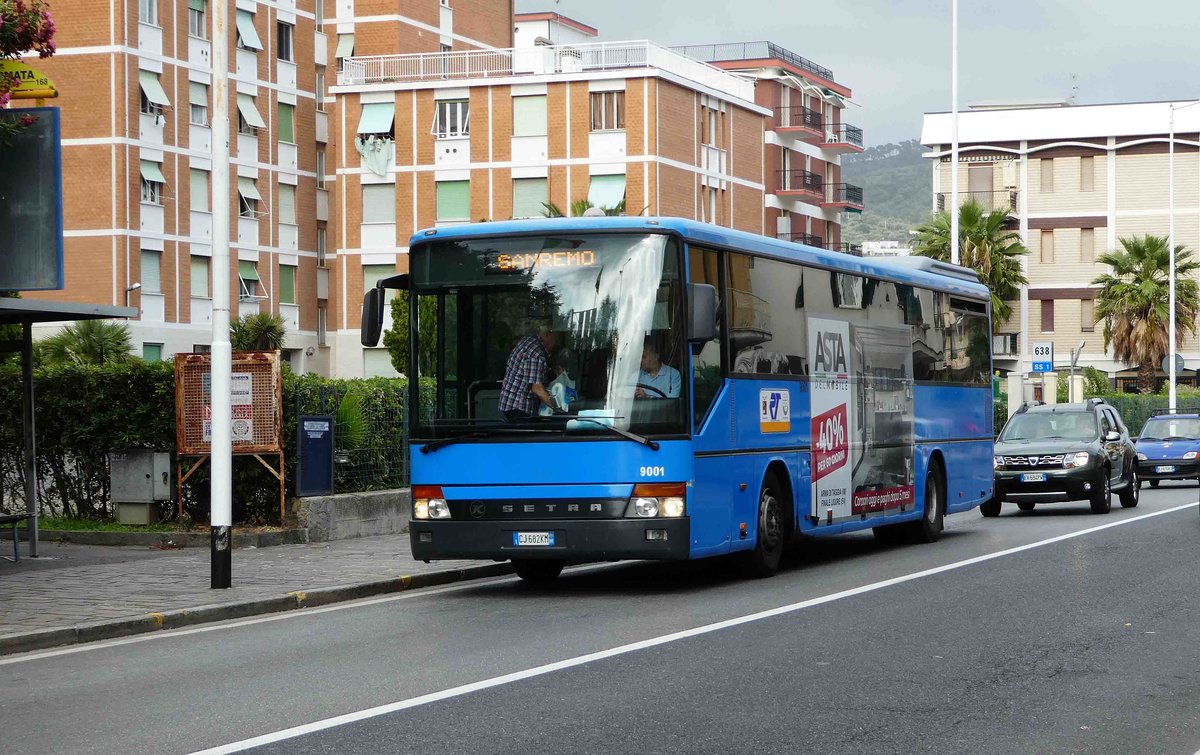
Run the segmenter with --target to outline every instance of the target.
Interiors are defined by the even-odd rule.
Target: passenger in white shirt
[[[646,339],[644,346],[638,383],[648,388],[638,387],[635,393],[636,398],[649,398],[653,399],[668,398],[678,398],[680,394],[681,380],[679,371],[673,367],[662,363],[658,349],[651,339]]]

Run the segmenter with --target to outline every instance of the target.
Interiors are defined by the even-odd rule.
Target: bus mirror
[[[716,337],[716,290],[714,286],[707,284],[691,283],[689,287],[688,295],[689,309],[689,341],[694,344],[701,344],[706,343]]]
[[[361,342],[363,346],[372,347],[377,345],[381,334],[383,321],[385,300],[385,289],[377,287],[372,287],[364,294],[361,318]]]

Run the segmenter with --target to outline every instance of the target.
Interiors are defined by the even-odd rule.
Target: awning
[[[253,179],[242,177],[238,177],[238,191],[241,196],[246,199],[250,199],[261,202],[262,198],[257,189]]]
[[[394,121],[395,107],[394,103],[372,103],[363,105],[361,114],[356,133],[363,134],[380,134],[390,132]]]
[[[157,74],[151,71],[141,70],[139,76],[141,88],[149,101],[157,105],[167,107],[171,104],[160,82]]]
[[[202,12],[206,10],[206,0],[188,0],[188,4],[190,9],[195,10]]]
[[[247,11],[238,10],[236,16],[236,28],[241,41],[241,46],[251,50],[261,51],[263,47],[254,25],[253,15]]]
[[[239,262],[239,276],[244,280],[258,281],[259,279],[255,264],[253,261],[247,261],[243,260]]]
[[[845,108],[846,104],[846,101],[844,97],[833,91],[827,88],[822,88],[822,92],[825,100],[836,106]]]
[[[165,184],[166,180],[161,168],[161,164],[143,159],[140,163],[140,169],[141,177],[145,180],[158,183]]]
[[[266,128],[266,124],[257,110],[252,96],[247,94],[242,94],[238,93],[237,98],[238,110],[244,120],[250,125],[256,128]]]
[[[354,34],[339,34],[335,55],[337,59],[349,57],[353,54],[355,41]]]
[[[626,177],[623,173],[619,175],[596,175],[591,177],[588,199],[594,207],[605,209],[614,209],[625,199],[626,183]]]

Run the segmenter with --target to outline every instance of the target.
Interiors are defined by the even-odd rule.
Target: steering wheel
[[[651,391],[657,394],[659,398],[668,398],[665,392],[653,386],[639,382],[635,384],[635,388],[641,388],[645,390]]]

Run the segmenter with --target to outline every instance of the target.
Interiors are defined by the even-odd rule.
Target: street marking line
[[[1165,514],[1196,507],[1197,503],[1189,503],[1123,520],[1113,522],[904,575],[807,600],[611,648],[419,696],[305,724],[195,752],[191,755],[226,755],[421,706],[541,676],[622,655],[771,618],[977,564]]]

